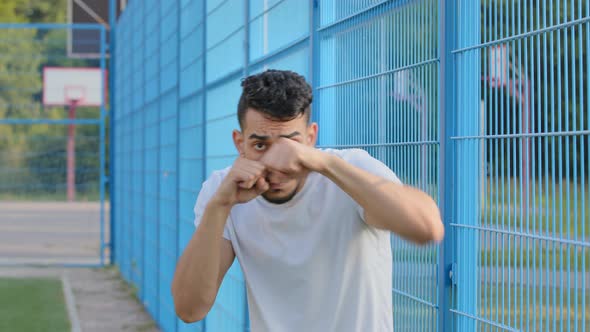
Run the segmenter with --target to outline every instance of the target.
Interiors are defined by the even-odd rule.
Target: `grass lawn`
[[[525,246],[522,250],[505,250],[501,249],[495,250],[481,250],[480,266],[484,267],[508,268],[539,269],[552,271],[554,268],[559,271],[563,270],[571,273],[576,272],[588,272],[590,268],[590,250],[583,250],[579,248],[572,247],[568,249],[538,248],[535,250],[527,250]]]
[[[0,331],[21,332],[35,332],[48,331],[55,332],[70,331],[70,325],[65,304],[65,300],[63,294],[61,281],[57,279],[24,279],[0,278]]]
[[[590,236],[590,186],[559,179],[540,179],[529,183],[528,190],[523,190],[519,178],[499,179],[488,178],[484,185],[485,193],[482,197],[481,212],[481,225],[492,228],[501,228],[506,230],[529,233],[535,233],[553,237],[579,239],[583,237],[587,240]],[[521,201],[523,197],[528,197],[522,204]]]

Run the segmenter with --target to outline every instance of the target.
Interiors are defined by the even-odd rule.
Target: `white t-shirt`
[[[253,332],[266,331],[274,332],[293,331],[339,331],[388,332],[393,331],[392,312],[392,260],[390,240],[390,232],[367,225],[364,220],[362,207],[329,179],[318,173],[310,173],[302,189],[289,202],[279,205],[273,204],[260,197],[246,203],[233,206],[222,236],[230,241],[244,274],[247,290],[251,328]],[[355,166],[398,183],[399,179],[389,168],[363,150],[356,149],[342,150],[325,149],[325,152],[337,155]],[[230,169],[228,168],[214,173],[203,185],[195,207],[195,226],[199,224],[206,204]]]

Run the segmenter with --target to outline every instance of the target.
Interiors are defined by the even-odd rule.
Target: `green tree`
[[[30,103],[40,88],[41,81],[35,73],[41,62],[39,58],[30,55],[38,54],[41,50],[40,44],[34,42],[37,31],[31,29],[25,30],[4,29],[0,31],[0,118],[20,118],[24,112],[40,108],[39,106]],[[0,125],[0,149],[4,167],[10,170],[17,169],[23,166],[22,161],[18,156],[23,155],[28,151],[24,141],[24,136],[20,135],[24,130],[20,126]],[[21,14],[25,1],[17,0],[3,1],[0,5],[0,21],[7,22],[23,23],[28,21],[27,17]],[[16,175],[12,172],[3,172],[4,180],[1,182],[5,184],[16,181],[27,176],[26,171]]]
[[[67,30],[2,29],[0,33],[0,118],[17,118],[24,119],[37,118],[62,119],[67,116],[67,110],[62,108],[43,108],[41,100],[42,96],[42,71],[45,66],[96,66],[98,62],[90,60],[70,59],[66,55]],[[0,191],[14,192],[20,190],[31,192],[46,193],[64,190],[66,167],[66,159],[65,148],[67,140],[67,126],[61,125],[37,124],[33,125],[0,125]],[[66,22],[66,0],[3,0],[0,5],[0,22],[21,23],[43,23]],[[99,149],[98,126],[77,126],[77,182],[93,183],[98,181]],[[94,118],[98,117],[98,111],[94,108],[79,108],[78,113],[79,117]],[[89,188],[79,187],[80,191]]]

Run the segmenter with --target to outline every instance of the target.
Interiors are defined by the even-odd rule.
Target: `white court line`
[[[68,314],[70,320],[71,326],[71,332],[82,332],[78,315],[76,307],[75,299],[67,276],[64,272],[61,277],[63,288]]]

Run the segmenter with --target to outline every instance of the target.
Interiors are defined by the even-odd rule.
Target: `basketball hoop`
[[[107,82],[106,77],[107,73],[99,68],[87,67],[45,67],[43,71],[43,102],[44,106],[69,106],[74,102],[79,106],[84,106],[99,107],[103,105],[107,88],[105,83]]]
[[[65,86],[64,89],[64,100],[68,101],[70,105],[73,104],[77,105],[78,104],[83,104],[86,94],[86,89],[82,86]]]

